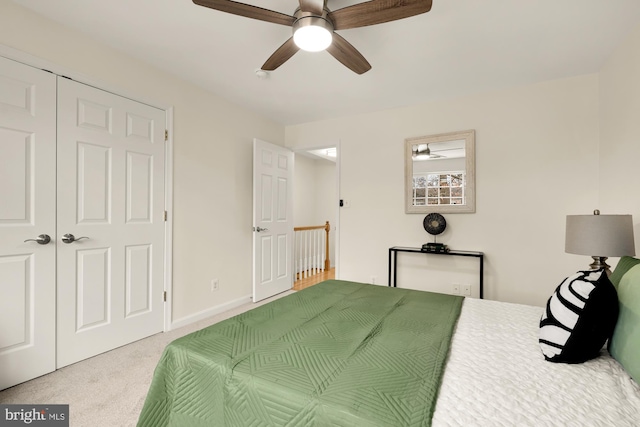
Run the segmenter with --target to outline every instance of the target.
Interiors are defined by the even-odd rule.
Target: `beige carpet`
[[[174,339],[292,293],[289,291],[256,304],[251,303],[173,331],[158,334],[58,370],[54,372],[0,392],[0,403],[11,404],[70,404],[70,427],[100,427],[135,426],[142,407],[152,378],[153,372],[165,346]]]

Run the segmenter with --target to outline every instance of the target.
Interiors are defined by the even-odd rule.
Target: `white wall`
[[[403,146],[405,138],[473,128],[477,133],[477,213],[446,215],[449,226],[441,240],[453,248],[486,252],[486,296],[493,299],[542,305],[562,277],[588,264],[586,257],[564,254],[564,223],[566,214],[588,213],[598,206],[603,212],[634,213],[637,237],[640,201],[636,194],[640,175],[635,163],[639,153],[640,84],[637,78],[640,67],[640,30],[636,30],[609,59],[599,75],[589,75],[404,108],[283,128],[278,124],[229,103],[186,82],[118,52],[7,1],[0,1],[0,44],[15,48],[84,74],[131,95],[175,106],[174,223],[174,320],[250,294],[251,285],[251,143],[253,136],[275,143],[284,143],[293,149],[322,147],[329,140],[341,140],[341,197],[352,205],[341,210],[341,277],[345,279],[386,282],[388,246],[419,245],[430,239],[422,228],[423,215],[404,215],[403,187],[404,183]],[[404,279],[418,287],[447,289],[452,279],[440,277],[450,266],[430,261],[437,273],[423,269],[425,261],[406,260]],[[213,294],[209,292],[209,279],[220,278],[221,290]],[[474,265],[456,261],[466,271],[464,280],[472,280]]]
[[[284,126],[229,103],[193,85],[122,54],[83,35],[37,15],[8,1],[0,1],[0,44],[28,53],[121,90],[128,96],[153,100],[174,107],[174,283],[173,316],[174,320],[247,296],[251,293],[252,276],[252,139],[256,137],[278,144],[284,143]],[[211,294],[209,282],[213,278],[220,279],[220,291]]]
[[[640,97],[640,26],[638,26],[607,60],[600,73],[600,171],[599,194],[602,213],[633,215],[636,247],[636,253],[640,252]],[[608,263],[613,265],[617,260]]]
[[[447,214],[448,230],[438,239],[454,249],[481,251],[486,253],[485,294],[489,299],[542,305],[562,279],[579,268],[587,268],[589,258],[564,254],[564,227],[566,214],[591,212],[598,202],[598,75],[587,75],[456,99],[287,127],[286,145],[294,149],[317,146],[328,140],[341,140],[341,170],[340,197],[350,202],[350,208],[341,208],[340,278],[368,282],[375,276],[377,283],[386,283],[388,248],[395,245],[418,246],[430,239],[421,225],[424,215],[404,214],[404,138],[470,129],[476,129],[477,209],[476,214]],[[448,268],[441,259],[429,261],[435,269],[424,270],[426,256],[418,254],[421,259],[405,258],[403,281],[418,288],[448,291],[453,280],[478,284],[471,259],[448,261],[464,270],[463,278],[440,278]]]
[[[294,218],[296,228],[302,226],[321,225],[328,221],[330,222],[330,256],[331,266],[335,266],[336,223],[337,205],[338,201],[337,192],[336,163],[327,160],[313,159],[296,153],[295,162]]]
[[[336,263],[336,251],[335,249],[337,241],[336,234],[338,205],[337,182],[337,168],[336,163],[326,160],[318,160],[316,163],[316,170],[317,182],[323,184],[316,187],[316,206],[318,218],[321,218],[318,224],[330,221],[330,259],[331,267],[335,267]]]
[[[316,216],[316,175],[315,160],[300,154],[295,154],[294,197],[294,226],[297,227],[315,225],[320,225]]]

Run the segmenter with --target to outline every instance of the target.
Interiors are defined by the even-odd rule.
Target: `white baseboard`
[[[228,302],[184,317],[171,322],[170,330],[173,330],[219,314],[251,302],[253,298],[249,295],[244,297],[234,300]]]

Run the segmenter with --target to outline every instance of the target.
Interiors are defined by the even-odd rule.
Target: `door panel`
[[[76,194],[77,218],[79,223],[109,224],[110,220],[109,215],[111,211],[111,185],[110,174],[112,170],[111,163],[111,152],[110,147],[81,142],[77,143],[77,161],[78,189]]]
[[[292,274],[293,210],[292,189],[293,175],[293,152],[285,148],[255,139],[254,144],[254,258],[253,296],[254,302],[261,300],[290,289],[293,283]]]
[[[33,217],[33,192],[31,187],[33,175],[32,166],[33,162],[35,138],[33,133],[5,128],[0,128],[0,141],[2,141],[2,178],[0,185],[2,200],[0,207],[0,224],[6,225],[13,224],[31,224]]]
[[[55,197],[56,183],[55,158],[56,154],[55,111],[56,94],[55,75],[0,57],[0,307],[0,390],[53,371],[55,366],[55,241],[41,245],[34,241],[24,242],[45,233],[55,239]]]
[[[289,242],[287,234],[281,234],[277,236],[277,248],[278,252],[277,257],[277,267],[276,278],[278,279],[286,277],[289,273],[288,269],[290,268],[290,265],[288,257],[288,253],[292,248],[289,247]]]
[[[141,314],[148,313],[151,309],[152,286],[151,276],[152,266],[151,262],[152,258],[151,249],[151,245],[136,245],[126,247],[126,263],[125,267],[126,281],[125,298],[126,296],[126,310],[125,317],[129,317]]]
[[[32,345],[33,337],[30,332],[32,310],[30,305],[33,300],[34,287],[33,278],[30,274],[33,262],[33,255],[19,255],[17,256],[6,256],[0,257],[0,277],[2,277],[2,291],[4,300],[11,301],[11,305],[7,305],[0,313],[0,349],[7,351],[13,351]]]
[[[60,236],[69,233],[82,240],[58,244],[58,368],[162,331],[164,314],[163,302],[164,280],[164,155],[164,111],[66,79],[58,78],[58,232]]]
[[[152,215],[152,198],[151,185],[153,181],[153,157],[147,154],[134,153],[128,152],[127,157],[126,206],[127,215],[126,220],[127,223],[151,223]]]
[[[76,331],[78,332],[109,323],[109,314],[111,281],[109,275],[109,267],[111,263],[109,248],[97,248],[99,249],[80,250],[76,252],[77,257],[76,290],[77,295],[76,302]]]

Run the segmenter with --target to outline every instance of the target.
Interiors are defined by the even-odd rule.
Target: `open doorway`
[[[298,290],[308,287],[325,280],[336,278],[338,271],[339,235],[339,146],[337,144],[295,151],[294,226],[298,229],[312,227],[318,227],[317,231],[302,231],[298,233],[298,247],[305,247],[294,253],[294,284],[293,289]],[[328,244],[324,247],[322,242],[315,243],[323,238],[324,231],[320,227],[329,222],[329,231],[327,237]],[[319,254],[318,258],[314,258],[316,251],[324,252],[327,248],[328,263],[324,263],[324,254]],[[305,236],[306,232],[312,235]]]

